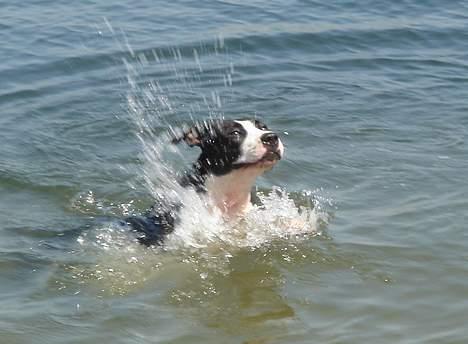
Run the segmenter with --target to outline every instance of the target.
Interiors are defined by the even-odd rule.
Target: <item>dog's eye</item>
[[[259,129],[263,131],[268,130],[267,126],[265,125],[261,125],[260,124]]]
[[[230,132],[230,135],[234,137],[239,137],[241,134],[242,133],[238,130],[232,130],[234,131]]]

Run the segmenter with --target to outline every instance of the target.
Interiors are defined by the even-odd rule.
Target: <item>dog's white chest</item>
[[[211,202],[218,208],[220,209],[222,213],[228,217],[234,217],[243,214],[251,208],[251,190],[256,178],[261,172],[254,169],[238,169],[240,170],[235,170],[226,175],[220,176],[209,176],[206,181],[206,189]]]

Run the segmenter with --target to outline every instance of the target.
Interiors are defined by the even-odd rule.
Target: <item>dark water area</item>
[[[1,343],[315,343],[464,343],[468,335],[468,237],[466,233],[468,216],[468,3],[464,1],[211,1],[70,2],[45,0],[24,2],[0,1],[0,328]],[[141,248],[114,222],[126,214],[142,212],[154,201],[148,182],[156,188],[169,181],[161,179],[161,165],[177,170],[190,163],[195,153],[164,146],[157,138],[170,127],[211,116],[260,117],[282,135],[287,157],[257,182],[263,191],[284,190],[281,196],[266,196],[266,210],[247,217],[248,235],[240,240],[225,235],[219,224],[194,206],[191,222],[181,229],[169,248]],[[296,209],[291,199],[308,209],[319,235],[282,235],[271,218],[294,217]],[[153,137],[136,135],[148,126]],[[315,210],[306,204],[308,198],[315,200]],[[145,153],[153,149],[160,161]]]

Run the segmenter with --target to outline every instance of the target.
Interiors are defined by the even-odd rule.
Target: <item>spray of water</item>
[[[175,260],[193,263],[193,254],[209,263],[229,260],[236,250],[249,249],[255,250],[278,240],[299,240],[320,234],[320,230],[328,219],[327,212],[321,209],[328,200],[308,191],[292,195],[283,189],[275,188],[259,194],[259,203],[243,218],[235,222],[225,223],[220,215],[210,211],[206,200],[193,190],[182,188],[177,182],[177,172],[188,165],[193,157],[188,157],[183,150],[169,143],[171,135],[178,131],[183,123],[189,123],[195,119],[201,119],[201,112],[209,118],[222,118],[223,95],[229,95],[233,85],[234,65],[226,53],[223,39],[219,38],[213,46],[204,45],[189,52],[174,48],[156,51],[135,52],[127,43],[129,54],[122,60],[127,70],[128,92],[126,96],[128,118],[134,126],[137,138],[141,145],[140,169],[134,171],[138,183],[142,183],[154,202],[174,202],[182,204],[180,223],[172,234],[168,236],[163,247],[147,249],[137,243],[126,227],[113,222],[82,234],[77,240],[85,252],[91,247],[106,253],[93,270],[92,277],[106,280],[124,290],[128,283],[134,284],[148,276],[148,270],[159,271],[161,266]],[[86,192],[76,200],[80,209],[80,201],[85,208],[102,207],[102,201],[97,201],[92,193]],[[213,78],[217,79],[223,91],[214,90],[209,86]],[[117,206],[126,210],[137,211],[131,203]],[[126,283],[114,283],[119,279]],[[148,77],[156,74],[160,77]]]
[[[176,248],[181,247],[203,248],[209,245],[223,244],[235,247],[256,246],[275,239],[307,233],[318,234],[317,224],[319,219],[323,219],[310,199],[307,206],[297,207],[285,190],[273,189],[270,193],[259,195],[261,205],[256,207],[242,220],[232,223],[225,223],[220,215],[210,211],[206,200],[192,190],[183,189],[176,181],[176,173],[171,162],[184,157],[179,148],[169,143],[170,134],[176,132],[178,128],[172,127],[169,119],[178,105],[172,105],[172,97],[168,88],[164,88],[158,81],[154,80],[142,85],[136,81],[140,75],[135,67],[126,62],[130,90],[127,96],[129,108],[129,116],[135,125],[142,150],[142,160],[143,164],[141,174],[144,178],[145,186],[157,202],[171,201],[181,203],[183,207],[181,213],[181,222],[174,233],[167,239],[166,247]],[[175,82],[180,82],[194,94],[198,89],[193,82],[194,76],[189,83],[187,69],[193,72],[198,67],[199,73],[203,73],[200,57],[197,52],[190,64],[178,64],[183,59],[179,50],[175,50],[176,64],[172,66]],[[214,106],[221,107],[219,92],[212,92]],[[155,133],[153,128],[168,127],[167,132]],[[222,76],[231,75],[232,68],[230,65]],[[146,68],[149,64],[139,65]],[[203,99],[203,92],[199,97]]]

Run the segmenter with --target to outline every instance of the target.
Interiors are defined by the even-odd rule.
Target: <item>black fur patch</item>
[[[243,126],[239,123],[233,120],[212,120],[198,123],[197,123],[190,129],[190,133],[197,136],[199,143],[197,144],[201,149],[201,153],[197,160],[193,165],[193,169],[185,173],[180,180],[181,186],[194,186],[197,191],[203,192],[206,176],[210,174],[218,176],[227,174],[239,166],[233,164],[241,156],[241,146],[246,137],[247,133]]]

